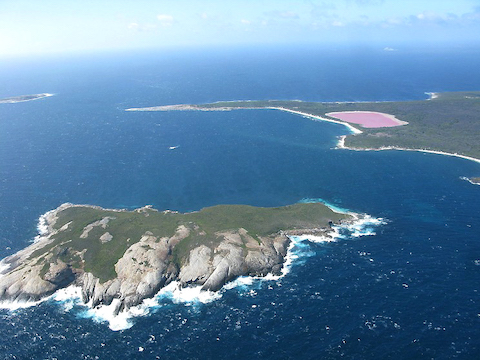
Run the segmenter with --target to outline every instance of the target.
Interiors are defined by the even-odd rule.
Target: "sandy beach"
[[[377,151],[390,150],[411,151],[415,151],[419,152],[436,154],[456,157],[480,163],[480,159],[455,153],[451,153],[434,150],[422,149],[414,149],[391,146],[376,148],[352,148],[345,145],[345,140],[346,136],[342,136],[339,140],[337,147],[339,149],[344,149],[356,151]]]
[[[340,124],[345,126],[355,134],[359,134],[363,132],[362,131],[351,125],[343,121],[339,121],[322,117],[320,116],[314,115],[307,113],[289,109],[280,107],[269,107],[266,109],[273,109],[292,113],[300,115],[317,120],[330,122]]]

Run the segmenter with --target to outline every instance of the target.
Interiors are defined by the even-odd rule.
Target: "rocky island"
[[[169,211],[160,212],[147,206],[133,211],[104,209],[96,206],[64,204],[42,216],[40,227],[43,231],[32,245],[4,259],[0,263],[0,300],[19,301],[34,301],[47,297],[59,289],[74,285],[81,286],[83,301],[93,307],[111,304],[114,299],[118,299],[117,313],[139,304],[146,298],[152,297],[163,287],[176,280],[183,286],[202,285],[204,290],[217,291],[227,282],[243,275],[265,276],[269,273],[280,274],[290,241],[289,235],[310,234],[320,236],[330,231],[332,225],[353,222],[354,216],[335,212],[321,203],[306,203],[274,208],[263,208],[241,205],[220,205],[185,214]]]
[[[463,177],[463,179],[468,181],[472,184],[476,185],[480,185],[480,177],[470,177],[472,178]]]
[[[40,99],[43,98],[53,96],[53,94],[47,93],[42,93],[40,94],[24,95],[12,97],[4,98],[0,99],[0,104],[5,103],[14,103],[23,102]]]

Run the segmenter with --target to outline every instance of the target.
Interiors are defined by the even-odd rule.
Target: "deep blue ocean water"
[[[375,229],[376,235],[325,243],[303,243],[296,250],[298,257],[287,276],[275,281],[258,281],[221,292],[221,298],[208,303],[177,303],[166,296],[148,316],[134,318],[132,328],[112,332],[107,325],[84,316],[84,309],[76,304],[71,310],[53,300],[13,312],[0,309],[0,357],[8,359],[94,359],[127,358],[152,359],[258,358],[267,359],[369,358],[416,359],[479,358],[480,350],[480,189],[459,177],[480,175],[480,164],[454,157],[401,151],[361,152],[334,149],[338,136],[348,134],[345,126],[314,121],[274,110],[248,110],[225,112],[124,112],[124,108],[241,99],[297,99],[313,101],[371,101],[425,99],[425,92],[480,90],[479,49],[401,49],[389,53],[375,48],[310,49],[245,48],[241,49],[101,54],[38,59],[6,60],[0,61],[0,97],[47,92],[57,94],[46,99],[14,104],[0,104],[0,258],[26,247],[36,234],[37,217],[64,202],[93,204],[113,208],[134,208],[150,204],[159,209],[190,211],[217,204],[238,203],[265,206],[292,204],[306,198],[322,199],[339,207],[387,219],[387,223]]]

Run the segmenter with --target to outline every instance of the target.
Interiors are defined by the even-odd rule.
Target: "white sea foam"
[[[82,301],[81,288],[73,285],[66,288],[59,290],[52,295],[51,299],[60,303],[61,303],[65,311],[68,311],[72,309],[74,305],[83,303]]]
[[[11,311],[15,311],[19,309],[27,308],[35,306],[39,304],[45,300],[46,299],[43,299],[39,301],[4,301],[0,302],[0,309],[5,309]]]
[[[294,241],[298,242],[307,241],[317,243],[324,243],[333,242],[337,241],[337,237],[333,235],[331,236],[328,235],[324,236],[318,236],[307,234],[305,235],[295,236],[290,239],[295,238]]]
[[[89,318],[100,323],[107,323],[110,329],[114,331],[119,331],[131,328],[134,324],[133,319],[136,317],[145,316],[149,314],[152,308],[159,306],[155,298],[150,299],[146,299],[139,305],[132,307],[115,315],[116,310],[120,304],[120,299],[114,299],[110,305],[100,305],[94,308],[91,307],[91,303],[85,305],[80,300],[75,305],[82,305],[85,309],[79,312],[78,316],[82,318]]]
[[[58,291],[52,296],[52,299],[61,303],[66,311],[70,311],[75,305],[84,307],[77,315],[82,318],[89,318],[97,322],[103,323],[107,323],[110,329],[114,331],[124,330],[130,328],[134,325],[134,318],[147,315],[153,310],[162,306],[162,301],[169,300],[177,304],[182,304],[189,306],[200,304],[205,304],[216,300],[222,297],[222,293],[201,290],[201,286],[181,288],[179,282],[173,282],[160,290],[156,296],[150,299],[146,299],[140,304],[117,314],[115,312],[119,305],[120,299],[114,299],[110,305],[100,305],[94,308],[91,307],[91,303],[85,305],[81,300],[81,288],[72,286]]]
[[[358,237],[375,235],[374,228],[387,223],[383,218],[374,218],[368,215],[363,216],[358,218],[350,224],[345,225],[341,226],[348,232],[348,236],[355,238]]]
[[[460,177],[461,180],[463,180],[467,181],[472,184],[475,185],[480,185],[480,182],[477,182],[473,181],[470,179],[466,177]],[[1,273],[1,268],[0,271]]]
[[[201,290],[202,286],[196,286],[181,288],[179,282],[172,282],[167,286],[162,289],[157,296],[161,298],[167,298],[171,299],[175,303],[183,303],[187,305],[202,303],[203,304],[209,303],[222,297],[221,293],[203,290]]]
[[[38,234],[37,238],[38,237],[45,236],[49,231],[47,217],[48,219],[48,215],[54,210],[47,212],[39,217],[37,228]]]
[[[103,305],[93,308],[85,307],[85,310],[80,312],[78,316],[82,318],[90,318],[97,322],[102,323],[106,322],[111,330],[118,331],[128,329],[132,327],[134,323],[132,322],[133,312],[133,308],[129,309],[129,311],[121,312],[115,316],[115,310],[119,304],[120,300],[115,298],[110,305]]]
[[[325,236],[302,235],[302,239],[304,238],[307,240],[314,242],[328,242],[333,241],[336,239],[348,237],[355,237],[375,235],[373,228],[387,223],[384,218],[375,218],[367,214],[358,214],[327,202],[319,198],[305,198],[298,202],[301,203],[322,203],[327,206],[336,213],[347,214],[353,217],[353,221],[341,225],[333,226],[331,231]],[[346,232],[346,235],[342,234]]]
[[[54,209],[47,212],[41,215],[38,220],[37,228],[38,234],[33,240],[34,244],[35,243],[41,240],[48,234],[50,230],[48,224],[49,223],[48,218],[58,209]]]
[[[41,303],[50,300],[55,300],[64,305],[65,310],[70,310],[74,304],[78,303],[82,303],[81,300],[81,288],[74,286],[70,286],[64,289],[60,289],[50,296],[49,296],[37,301],[6,301],[0,302],[0,308],[5,309],[12,311],[22,308],[27,308],[39,305]]]
[[[321,203],[325,205],[333,211],[333,212],[343,214],[355,214],[348,211],[350,210],[345,209],[333,204],[326,201],[320,198],[305,198],[301,200],[297,203]]]
[[[292,265],[301,257],[310,254],[302,248],[302,243],[306,242],[317,243],[328,243],[335,242],[341,239],[354,238],[364,236],[375,235],[373,228],[386,223],[384,219],[380,218],[374,218],[368,215],[361,215],[349,212],[346,212],[354,217],[356,219],[351,223],[334,226],[332,226],[331,230],[321,236],[308,234],[289,236],[291,242],[288,248],[283,267],[281,271],[281,275],[276,276],[271,274],[263,278],[258,278],[261,280],[278,280],[288,274],[291,270]],[[309,201],[314,199],[305,199]]]
[[[256,277],[244,276],[242,276],[224,285],[222,289],[225,290],[230,290],[234,288],[241,287],[248,287],[252,285],[256,279]]]
[[[346,135],[343,135],[338,138],[339,139],[336,147],[338,149],[345,149],[346,147],[345,148],[345,143]]]

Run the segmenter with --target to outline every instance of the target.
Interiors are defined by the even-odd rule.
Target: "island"
[[[469,178],[467,177],[463,177],[461,178],[471,183],[472,184],[476,185],[480,185],[480,177],[473,177]]]
[[[242,275],[263,276],[270,274],[280,274],[290,242],[290,236],[299,235],[326,236],[335,225],[347,225],[355,221],[356,215],[336,212],[322,203],[300,203],[283,207],[265,208],[242,205],[219,205],[188,213],[180,213],[172,211],[158,211],[148,206],[131,211],[110,209],[86,205],[75,205],[67,203],[43,215],[39,228],[43,230],[34,243],[0,262],[0,301],[35,301],[46,297],[63,288],[73,285],[81,287],[83,301],[92,307],[111,304],[116,298],[115,313],[128,309],[155,295],[163,287],[176,280],[183,286],[201,285],[204,290],[217,291],[226,283]]]
[[[0,104],[3,103],[16,103],[30,101],[52,96],[55,94],[46,93],[42,93],[40,94],[24,95],[12,97],[4,98],[0,99]]]
[[[170,111],[175,110],[226,111],[238,109],[273,109],[291,112],[318,120],[342,123],[351,129],[352,135],[340,138],[340,147],[357,150],[374,150],[395,149],[437,152],[464,157],[480,162],[480,92],[462,92],[430,93],[428,99],[415,101],[355,102],[307,102],[296,100],[283,101],[279,100],[249,101],[225,101],[207,104],[195,105],[184,104],[125,109],[128,111]]]

